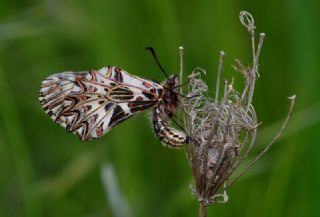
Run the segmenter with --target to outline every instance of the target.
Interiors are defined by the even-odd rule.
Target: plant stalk
[[[206,217],[207,211],[207,207],[205,203],[201,202],[200,204],[199,213],[199,217]]]

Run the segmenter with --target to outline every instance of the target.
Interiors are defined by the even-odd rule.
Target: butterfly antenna
[[[151,47],[146,47],[146,50],[149,50],[151,53],[157,65],[167,78],[168,78],[168,75],[164,69],[161,65],[157,56],[154,49]]]

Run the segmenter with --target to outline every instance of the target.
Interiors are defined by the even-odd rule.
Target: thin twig
[[[183,81],[183,76],[184,64],[183,60],[184,56],[184,49],[181,45],[179,48],[180,65],[180,70],[179,72],[180,76],[180,80],[179,82],[181,86],[180,89],[180,94],[183,94],[183,85],[182,87]]]
[[[251,77],[252,81],[250,87],[249,93],[247,106],[246,111],[248,111],[250,106],[252,102],[254,92],[255,84],[257,78],[258,70],[258,64],[261,51],[265,36],[264,32],[263,34],[262,32],[260,35],[258,47],[257,51],[254,56],[254,60],[253,65],[251,71]],[[255,49],[254,47],[251,49]]]
[[[260,67],[259,66],[258,64],[260,55],[262,48],[263,42],[264,44],[264,39],[266,35],[265,33],[260,33],[260,35],[258,47],[256,54],[256,63],[255,61],[256,67]],[[258,68],[256,72],[258,73]]]
[[[179,89],[180,90],[180,94],[183,95],[183,71],[184,67],[183,69],[184,64],[183,61],[184,53],[184,49],[181,45],[179,48],[180,65],[179,76],[179,85],[181,85]],[[181,119],[180,115],[180,111],[179,109],[177,116],[178,116],[177,121],[179,124],[180,125],[181,125],[180,121]],[[184,121],[185,123],[185,120]]]
[[[249,171],[252,167],[270,148],[278,139],[286,128],[290,119],[292,115],[296,96],[294,95],[288,98],[291,102],[288,114],[282,126],[276,135],[273,139],[260,153],[255,159],[251,161],[245,169],[235,178],[227,185],[227,187],[231,186],[233,184],[240,178]]]
[[[216,87],[215,103],[215,105],[217,105],[218,99],[219,98],[220,82],[221,74],[223,66],[223,58],[225,54],[224,51],[220,51],[219,63],[218,68],[217,74]]]
[[[257,129],[254,129],[252,133],[252,135],[250,143],[246,151],[246,153],[245,153],[240,161],[241,163],[242,161],[242,160],[246,159],[248,155],[251,151],[255,143],[257,131]]]

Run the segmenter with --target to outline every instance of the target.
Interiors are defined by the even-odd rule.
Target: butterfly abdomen
[[[153,124],[154,130],[156,135],[163,144],[173,148],[179,148],[183,146],[184,144],[188,142],[188,138],[186,134],[185,133],[171,127],[169,127],[167,121],[165,120],[161,117],[161,113],[159,107],[156,107],[153,112]]]

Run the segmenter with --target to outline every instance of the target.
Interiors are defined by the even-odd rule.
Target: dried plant
[[[252,66],[244,66],[240,60],[236,60],[233,69],[243,75],[245,83],[244,89],[240,92],[234,89],[232,81],[224,80],[224,88],[220,88],[220,83],[223,66],[223,60],[225,53],[221,50],[217,74],[215,96],[213,97],[208,94],[208,88],[206,83],[201,79],[206,72],[197,67],[188,78],[188,89],[186,93],[181,90],[179,91],[187,96],[182,103],[179,123],[183,125],[187,133],[190,137],[190,142],[186,148],[187,159],[192,172],[195,184],[193,188],[193,192],[200,202],[199,216],[204,217],[208,206],[213,203],[225,203],[228,199],[226,192],[227,188],[234,183],[250,169],[256,162],[275,142],[284,130],[293,111],[295,96],[289,97],[291,104],[288,115],[282,127],[274,138],[252,161],[248,163],[244,170],[239,172],[239,175],[229,180],[232,173],[238,168],[240,164],[244,163],[254,146],[257,132],[259,124],[255,110],[252,104],[256,79],[259,77],[258,70],[260,53],[264,40],[265,34],[261,32],[256,49],[256,43],[254,19],[250,13],[243,11],[240,14],[240,21],[242,25],[246,27],[251,37],[252,51]],[[181,46],[180,51],[180,58],[181,62],[180,71],[180,81],[182,84],[183,68],[183,49]]]

